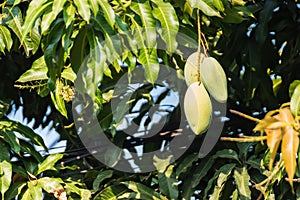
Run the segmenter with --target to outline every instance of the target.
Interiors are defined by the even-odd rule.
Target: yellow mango
[[[184,111],[188,122],[193,132],[197,135],[204,133],[208,128],[210,124],[212,115],[212,104],[209,96],[205,88],[202,83],[197,82],[193,82],[188,88],[185,95],[184,100]]]

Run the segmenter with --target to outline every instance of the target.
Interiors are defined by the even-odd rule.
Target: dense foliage
[[[3,199],[67,199],[123,199],[215,199],[300,199],[300,192],[299,112],[300,93],[296,88],[300,79],[300,4],[291,0],[246,1],[240,0],[90,0],[7,0],[1,4],[0,27],[0,147],[0,192]],[[116,128],[126,113],[113,115],[111,109],[113,87],[124,74],[130,78],[134,69],[141,66],[145,68],[145,79],[150,83],[144,85],[128,103],[131,112],[135,113],[133,121],[140,126],[147,126],[155,114],[148,111],[153,105],[162,103],[169,95],[169,90],[154,94],[155,83],[161,68],[172,68],[178,72],[178,80],[182,76],[186,59],[192,53],[196,51],[199,31],[197,25],[198,9],[200,14],[201,32],[205,37],[209,55],[216,58],[222,65],[228,78],[228,95],[227,108],[247,114],[246,118],[228,112],[222,136],[209,155],[204,158],[198,158],[199,147],[205,135],[197,136],[184,155],[171,164],[163,159],[159,160],[156,171],[141,174],[125,173],[105,166],[94,158],[83,146],[73,123],[72,101],[77,91],[73,83],[79,80],[86,84],[81,89],[86,91],[92,100],[100,124],[111,141],[134,151],[137,144]],[[6,117],[22,105],[23,115],[30,121],[34,119],[34,127],[51,125],[60,135],[61,140],[67,140],[65,152],[49,155],[43,139],[30,128]],[[181,127],[184,134],[192,132],[186,127],[177,126],[182,114],[177,105],[172,109],[167,110],[168,116],[162,132],[170,132],[166,135],[158,134],[142,142],[144,152],[156,150],[173,138],[172,133]],[[179,33],[189,36],[192,41],[185,41]],[[292,98],[292,114],[287,104]],[[255,116],[256,122],[249,121],[250,116]],[[81,63],[88,63],[81,72]],[[37,145],[46,151],[36,151]],[[136,112],[136,105],[143,101]],[[115,155],[115,163],[121,155]],[[134,42],[129,35],[134,35]]]

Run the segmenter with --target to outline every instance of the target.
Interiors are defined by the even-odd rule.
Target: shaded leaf
[[[173,171],[174,166],[172,165],[167,168],[167,170],[163,173],[159,173],[158,176],[158,180],[160,191],[170,199],[178,199],[179,192],[178,189],[178,182],[175,177],[175,173]]]
[[[106,170],[101,172],[100,172],[94,180],[93,183],[93,189],[94,191],[98,191],[101,183],[106,179],[111,178],[113,174],[113,171],[111,170]]]
[[[68,118],[64,100],[61,93],[62,91],[63,83],[58,79],[57,79],[55,92],[53,93],[54,92],[49,93],[51,94],[51,98],[54,104],[56,109],[65,117]]]
[[[214,159],[221,158],[233,159],[239,162],[239,160],[237,152],[231,149],[225,149],[223,150],[219,150],[221,151],[215,152],[217,153],[213,155]]]
[[[193,164],[197,159],[198,161],[198,154],[192,154],[188,155],[182,162],[181,161],[177,168],[176,170],[176,174],[177,178],[181,174],[187,171]]]
[[[194,188],[198,185],[203,177],[207,175],[207,172],[211,169],[213,164],[214,164],[214,159],[206,159],[202,161],[201,162],[198,167],[197,165],[197,167],[193,171],[192,186],[190,187]]]
[[[20,195],[21,191],[24,187],[25,185],[26,187],[26,182],[22,182],[18,181],[18,182],[13,183],[9,188],[5,194],[5,198],[3,199],[13,199],[18,195]]]

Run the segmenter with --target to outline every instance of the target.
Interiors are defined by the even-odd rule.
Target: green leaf
[[[250,200],[251,198],[251,192],[249,186],[250,177],[247,171],[246,167],[242,167],[244,168],[236,168],[234,171],[234,177],[237,187],[239,194],[240,199],[243,200]]]
[[[54,103],[55,107],[64,117],[68,118],[67,113],[67,112],[64,100],[61,94],[62,89],[63,85],[63,83],[58,79],[57,78],[56,84],[56,88],[54,93],[52,92],[50,93],[51,95],[52,102]]]
[[[10,161],[10,153],[9,148],[1,138],[0,140],[0,147],[1,151],[0,158],[0,162],[5,161],[3,160]]]
[[[39,186],[40,187],[48,193],[50,193],[50,191],[54,189],[59,189],[64,187],[61,184],[64,182],[59,178],[43,177],[39,179],[38,178],[38,183],[37,183]]]
[[[75,73],[77,73],[86,55],[85,54],[87,43],[87,31],[86,27],[84,27],[79,30],[79,34],[77,36],[74,41],[73,46],[70,53],[70,58],[72,69],[73,69]]]
[[[223,12],[225,10],[224,6],[222,2],[222,0],[213,0],[213,4],[219,11]]]
[[[278,6],[278,2],[275,0],[269,0],[265,2],[264,7],[260,12],[259,14],[258,23],[255,33],[256,33],[256,40],[261,44],[263,44],[267,37],[268,33],[268,24],[271,19],[272,19],[274,11],[273,10]]]
[[[30,191],[31,199],[38,200],[43,200],[42,188],[36,183],[38,181],[36,180],[32,181],[28,181],[27,184],[28,188]]]
[[[26,182],[23,182],[19,181],[14,183],[9,187],[9,188],[5,194],[5,198],[3,199],[9,199],[7,200],[14,199],[16,199],[14,198],[18,195],[20,195],[21,191],[24,187],[25,185],[26,187]]]
[[[64,69],[61,74],[61,77],[67,80],[71,80],[69,81],[74,82],[76,78],[76,75],[72,68],[69,67],[69,68]]]
[[[57,170],[54,167],[54,166],[58,160],[60,160],[63,156],[63,154],[53,154],[49,155],[40,165],[39,163],[38,169],[36,175],[38,175],[45,171],[50,170]]]
[[[173,173],[173,169],[174,165],[172,165],[168,167],[165,173],[159,173],[158,176],[158,181],[161,194],[162,193],[168,197],[170,199],[178,199],[179,192],[178,191],[178,182],[175,177],[175,173]]]
[[[292,96],[294,92],[294,91],[299,84],[300,86],[300,80],[295,80],[290,84],[289,89],[289,96],[292,97]]]
[[[35,150],[34,146],[33,146],[27,142],[26,142],[22,140],[20,140],[20,143],[22,152],[25,152],[29,154],[35,158],[38,162],[42,162],[43,159],[40,153],[36,150]]]
[[[136,1],[138,2],[132,2],[130,7],[140,18],[142,22],[142,23],[143,30],[140,31],[142,31],[144,36],[143,40],[140,40],[143,44],[145,39],[146,47],[149,48],[153,48],[156,44],[156,35],[155,26],[156,28],[155,20],[152,14],[152,10],[149,1],[146,1],[142,2],[141,0]]]
[[[183,173],[187,171],[190,167],[192,167],[194,161],[198,160],[198,154],[194,154],[196,153],[188,155],[180,164],[179,164],[177,169],[176,170],[176,177],[178,177]]]
[[[27,189],[22,196],[21,200],[27,200],[32,199],[30,192],[30,191],[31,190]]]
[[[194,188],[199,184],[201,180],[207,173],[211,168],[214,163],[214,159],[210,159],[212,158],[208,159],[205,159],[201,161],[199,165],[194,169],[196,170],[193,170],[192,187]]]
[[[101,172],[100,172],[94,180],[93,183],[93,189],[95,192],[99,190],[100,185],[102,182],[103,181],[106,179],[111,178],[113,174],[113,171],[111,170],[106,170]]]
[[[88,0],[74,0],[74,4],[76,5],[79,15],[86,21],[89,22],[91,15],[90,11],[89,6]]]
[[[1,162],[0,163],[0,189],[2,197],[2,199],[4,199],[4,195],[6,191],[7,191],[10,186],[12,178],[12,167],[11,163],[5,160]]]
[[[11,48],[13,43],[10,32],[5,26],[1,25],[0,26],[0,48],[3,53],[4,53],[4,49],[7,49],[9,52]]]
[[[67,29],[71,23],[75,20],[75,15],[76,9],[73,4],[69,4],[68,7],[63,9],[63,17],[66,27]]]
[[[140,199],[152,199],[154,200],[163,199],[163,196],[158,193],[152,189],[140,183],[131,181],[126,181],[128,182],[123,182],[124,186],[125,185],[131,190],[137,193],[137,198]]]
[[[37,19],[38,18],[43,14],[52,3],[53,2],[50,2],[43,4],[45,0],[42,1],[34,0],[30,2],[30,3],[26,13],[26,17],[24,23],[22,27],[22,34],[23,36],[21,40],[22,45],[24,41],[26,36],[34,26],[35,23]]]
[[[155,0],[156,5],[153,10],[153,14],[156,19],[160,22],[162,28],[159,32],[162,38],[165,42],[167,47],[167,50],[171,53],[175,52],[176,48],[177,50],[177,45],[176,36],[179,29],[179,24],[177,16],[173,6],[169,3],[167,3],[161,0]]]
[[[67,1],[68,0],[54,0],[53,3],[52,7],[52,11],[56,17],[63,9],[64,5]]]
[[[237,161],[240,162],[238,156],[238,154],[236,153],[237,152],[231,149],[224,149],[219,151],[213,156],[215,158],[213,159],[221,158],[232,159]]]
[[[89,0],[89,4],[92,11],[95,17],[98,13],[99,9],[98,2],[97,1],[99,0]]]
[[[16,136],[14,132],[6,129],[7,130],[0,130],[0,135],[4,136],[4,140],[9,144],[13,151],[14,151],[18,154],[20,151],[20,145],[19,140]]]
[[[226,182],[228,178],[231,173],[231,172],[235,166],[235,164],[228,164],[223,166],[218,170],[219,176],[218,174],[217,184],[216,184],[213,192],[209,199],[211,200],[220,199],[221,199],[221,195],[222,191],[224,188],[225,182]]]
[[[40,58],[33,62],[31,69],[28,70],[20,76],[20,78],[16,81],[19,82],[24,83],[26,82],[40,80],[44,80],[48,79],[47,74],[48,69],[45,62],[44,57],[45,56],[40,57]]]
[[[41,24],[41,28],[42,34],[47,33],[45,32],[49,31],[49,27],[50,27],[52,23],[55,19],[57,16],[53,13],[51,9],[49,8],[45,13],[42,18]]]
[[[205,1],[201,0],[187,0],[187,1],[194,10],[196,8],[201,10],[205,15],[210,16],[216,16],[221,17],[221,16],[218,11],[217,11],[208,5]]]
[[[46,145],[45,145],[42,137],[36,133],[30,128],[24,125],[19,122],[17,122],[10,120],[6,120],[6,119],[4,120],[0,120],[0,126],[9,128],[10,129],[19,133],[23,136],[31,140],[33,143],[42,147],[46,150],[48,150],[47,149]]]
[[[104,15],[104,17],[110,26],[113,28],[113,27],[115,23],[115,15],[114,11],[110,5],[107,1],[108,0],[97,0],[103,11]]]
[[[7,24],[10,29],[14,32],[20,41],[24,38],[26,37],[26,41],[25,39],[22,44],[24,48],[26,55],[28,56],[30,51],[32,50],[31,45],[32,47],[31,42],[28,38],[29,37],[24,36],[22,30],[23,20],[21,10],[17,7],[13,7],[15,8],[4,8],[3,11],[7,16],[7,18],[3,19],[3,22]]]
[[[94,200],[116,200],[118,196],[119,196],[128,191],[128,189],[122,185],[113,185],[105,188],[99,193],[95,196]]]

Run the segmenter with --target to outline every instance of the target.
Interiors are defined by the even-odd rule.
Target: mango
[[[215,58],[211,57],[208,57],[204,58],[201,64],[200,70],[200,74],[201,80],[207,90],[212,97],[217,101],[221,103],[225,103],[226,102],[228,97],[227,86],[227,80],[226,75],[222,67],[218,61]]]
[[[195,52],[189,56],[186,62],[184,69],[184,75],[187,86],[191,85],[192,83],[200,81],[198,79],[199,70],[198,69],[198,52]],[[204,58],[205,57],[203,53],[200,53],[200,67],[202,62]]]
[[[184,109],[185,115],[192,131],[197,135],[204,133],[208,128],[210,124],[212,115],[212,104],[209,96],[203,84],[198,82],[193,82],[188,88],[185,95],[184,100]]]

